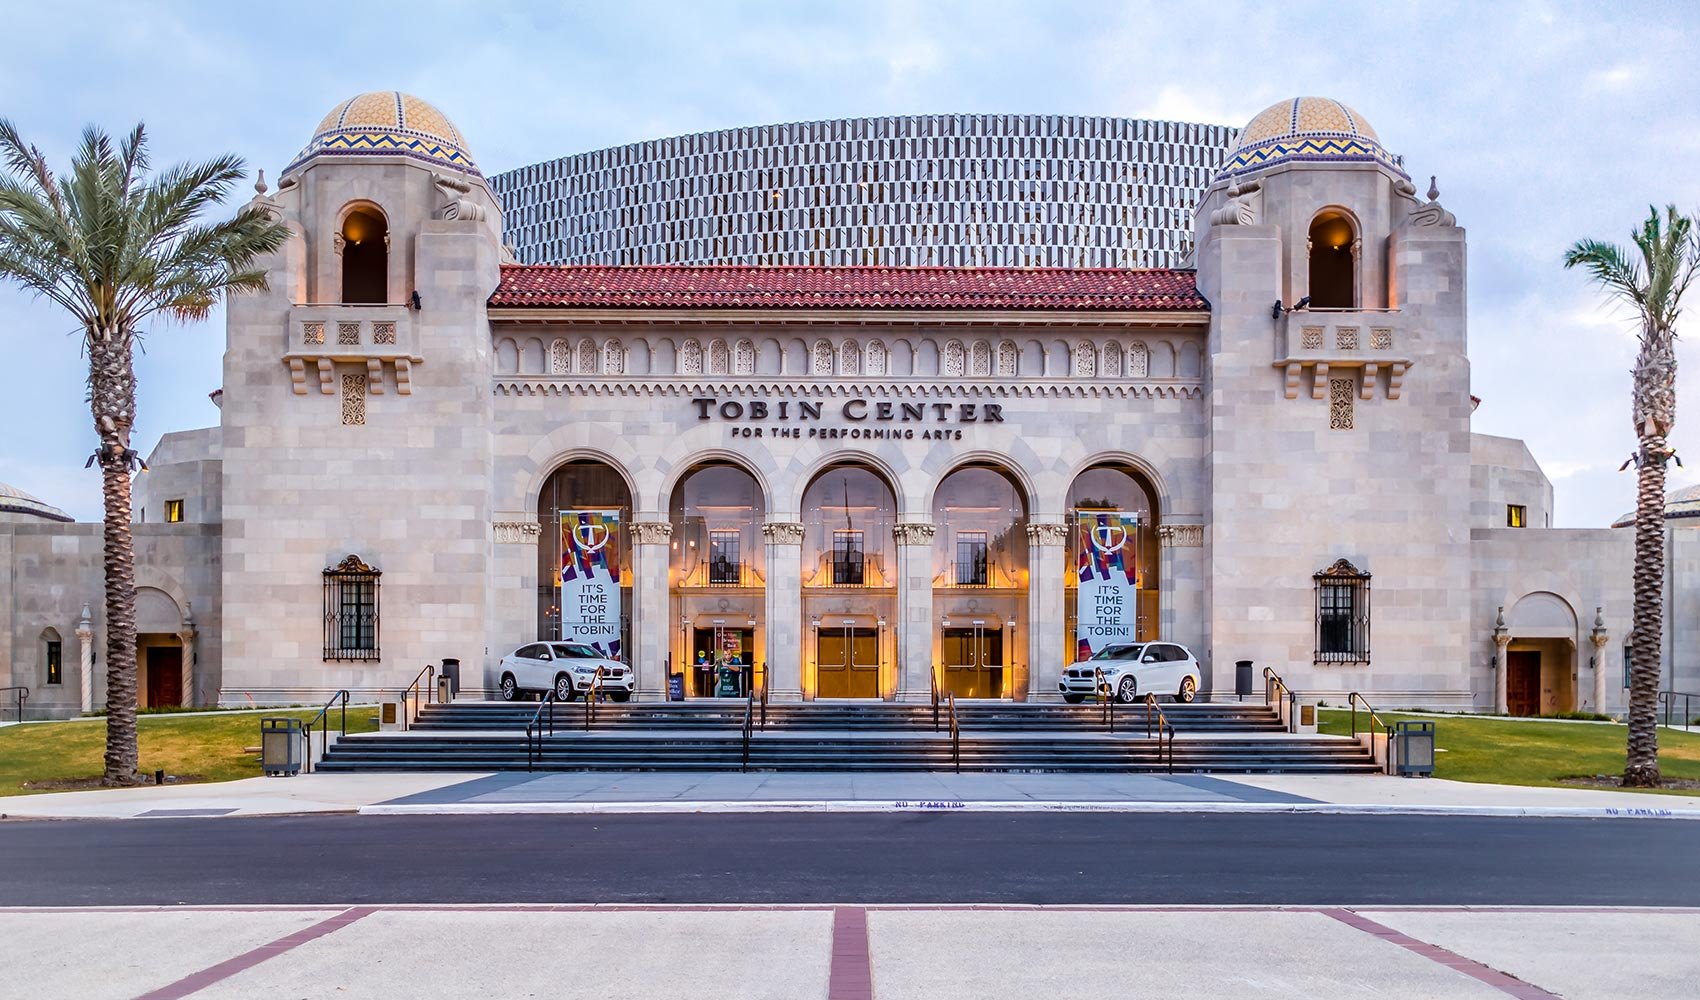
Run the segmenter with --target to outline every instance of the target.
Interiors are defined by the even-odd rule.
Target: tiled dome
[[[338,104],[323,118],[310,142],[284,172],[292,172],[318,156],[369,156],[402,155],[477,175],[478,170],[458,129],[440,110],[422,99],[397,91],[379,91],[361,94]]]
[[[1243,174],[1285,161],[1379,162],[1404,175],[1397,160],[1383,148],[1376,133],[1362,115],[1339,101],[1318,97],[1298,97],[1276,103],[1255,116],[1242,131],[1224,166],[1223,175]]]
[[[1665,520],[1673,520],[1700,517],[1700,485],[1692,485],[1667,493],[1665,499]],[[1635,521],[1635,510],[1624,514],[1612,523],[1613,528],[1632,527]]]
[[[5,483],[0,483],[0,513],[15,513],[35,516],[48,520],[68,522],[74,520],[62,510],[49,504],[30,494]]]

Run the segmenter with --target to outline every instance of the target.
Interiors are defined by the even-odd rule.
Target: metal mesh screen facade
[[[852,119],[754,127],[654,140],[546,161],[494,176],[490,181],[504,208],[505,238],[525,264],[718,264],[944,266],[1179,267],[1190,251],[1193,210],[1232,146],[1238,130],[1224,126],[1102,117],[941,115]]]

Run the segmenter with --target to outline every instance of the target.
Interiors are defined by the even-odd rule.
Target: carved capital
[[[1040,546],[1061,546],[1066,543],[1068,530],[1066,525],[1058,523],[1030,523],[1027,527],[1027,532],[1030,544]]]
[[[659,521],[657,522],[634,522],[630,524],[630,531],[632,540],[635,545],[665,545],[669,543],[674,526],[669,522]]]
[[[803,540],[804,527],[801,523],[793,522],[765,522],[762,527],[763,536],[770,543],[778,545],[801,545]]]
[[[1201,547],[1203,543],[1203,524],[1161,524],[1158,529],[1160,545],[1165,548],[1190,547]]]
[[[913,545],[922,546],[931,545],[936,533],[936,528],[933,524],[918,522],[896,524],[893,529],[893,537],[898,545]]]
[[[1501,653],[1502,653],[1513,639],[1508,630],[1504,630],[1496,629],[1493,638]]]
[[[494,539],[496,544],[536,544],[541,534],[541,524],[533,519],[528,521],[493,521]]]

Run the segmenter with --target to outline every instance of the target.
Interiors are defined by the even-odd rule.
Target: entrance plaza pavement
[[[227,782],[0,797],[0,818],[140,818],[277,815],[336,812],[386,814],[628,812],[718,812],[947,810],[1020,811],[1441,813],[1473,815],[1621,817],[1700,819],[1700,797],[1582,789],[1521,787],[1375,775],[1201,775],[900,772],[896,773],[690,772],[507,772],[497,773],[312,774],[289,778],[256,778]]]
[[[572,997],[715,1000],[1030,1000],[1035,997],[1396,997],[1406,1000],[1494,998],[1691,998],[1700,975],[1700,909],[1224,907],[480,905],[432,906],[0,909],[0,936],[10,952],[0,998],[77,997],[92,1000],[276,997],[351,1000],[380,997],[459,998]]]

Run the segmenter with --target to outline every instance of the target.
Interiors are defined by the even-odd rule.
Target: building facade
[[[1193,210],[1233,144],[1234,129],[1204,124],[1084,116],[936,115],[832,120],[735,129],[648,141],[549,160],[491,177],[491,188],[504,206],[505,236],[522,262],[575,265],[716,264],[875,266],[1169,267],[1182,265],[1191,248]]]
[[[238,705],[391,694],[451,656],[470,696],[494,694],[504,654],[540,638],[573,638],[632,664],[640,698],[662,698],[676,674],[688,698],[710,695],[704,660],[724,654],[749,665],[775,699],[961,697],[1048,701],[1065,665],[1118,640],[1161,638],[1190,646],[1204,666],[1203,697],[1235,697],[1237,662],[1272,667],[1307,697],[1521,713],[1617,709],[1622,703],[1632,537],[1550,528],[1552,488],[1520,441],[1472,433],[1464,233],[1432,188],[1425,198],[1361,116],[1338,101],[1303,97],[1272,106],[1241,130],[1190,216],[1197,268],[532,265],[505,262],[503,207],[482,178],[460,132],[429,104],[395,92],[361,95],[332,111],[300,157],[254,202],[289,223],[294,238],[268,264],[270,289],[232,300],[218,428],[166,436],[138,485],[140,581],[157,594],[146,632],[162,679],[177,665],[181,699]],[[31,684],[43,712],[99,703],[99,525],[70,525],[38,511],[1,515],[0,541],[14,570],[0,620],[11,622],[13,683]],[[1700,646],[1681,624],[1700,545],[1673,520],[1667,674],[1676,687],[1700,675]],[[48,683],[49,635],[57,635],[58,681]]]

